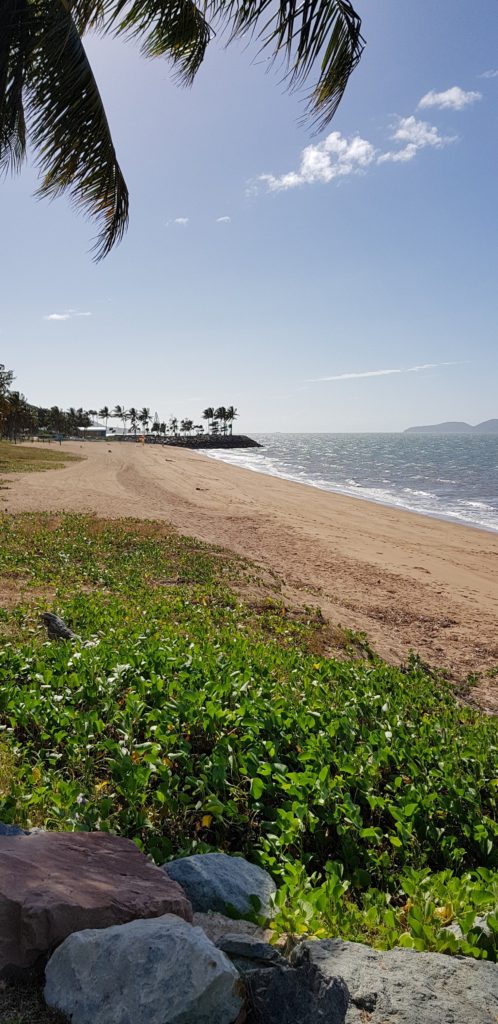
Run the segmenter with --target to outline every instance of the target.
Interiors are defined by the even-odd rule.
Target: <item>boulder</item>
[[[198,912],[193,914],[193,922],[195,926],[201,927],[210,940],[217,946],[222,938],[227,935],[248,936],[254,936],[262,941],[266,941],[271,935],[270,931],[261,928],[253,922],[242,919],[235,920],[224,915],[214,912],[202,913]]]
[[[231,908],[243,916],[254,912],[254,906],[249,897],[254,896],[259,900],[260,912],[263,916],[270,916],[272,912],[270,900],[276,889],[275,883],[266,871],[242,858],[219,853],[209,853],[203,855],[197,854],[168,862],[163,867],[170,878],[178,882],[183,888],[195,911],[199,912],[216,911],[222,913]]]
[[[23,829],[17,825],[7,824],[0,822],[0,836],[23,835],[28,833]]]
[[[303,963],[300,967],[283,966],[265,967],[251,971],[244,975],[247,995],[247,1024],[345,1024],[349,998],[347,986],[341,978],[326,978],[311,964]]]
[[[241,975],[245,976],[248,971],[259,969],[270,969],[276,966],[287,967],[287,962],[280,952],[273,946],[255,936],[233,933],[222,936],[216,944],[229,958]]]
[[[14,976],[33,967],[71,933],[86,928],[102,928],[140,918],[157,917],[169,912],[191,921],[191,907],[180,887],[149,861],[130,840],[103,833],[68,833],[40,832],[35,834],[5,836],[0,839],[0,978]]]
[[[236,1020],[243,1005],[244,991],[236,970],[222,952],[213,945],[200,928],[193,927],[172,914],[150,920],[137,920],[127,924],[99,930],[89,930],[72,934],[58,948],[48,962],[44,995],[49,1006],[67,1015],[74,1024],[231,1024]]]
[[[314,967],[325,981],[342,976],[349,990],[350,1001],[345,1020],[347,1024],[426,1024],[490,1024],[498,1019],[498,966],[492,963],[434,953],[421,953],[406,949],[378,951],[361,944],[335,939],[301,943],[292,954],[291,961],[297,967]]]

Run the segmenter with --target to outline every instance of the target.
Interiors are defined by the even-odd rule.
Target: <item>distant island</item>
[[[415,426],[407,428],[403,433],[446,434],[498,434],[498,419],[490,419],[474,426],[462,421],[450,421],[432,425]]]

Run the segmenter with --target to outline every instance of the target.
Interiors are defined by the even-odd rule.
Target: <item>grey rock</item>
[[[5,836],[20,835],[27,834],[27,831],[16,825],[11,825],[0,822],[0,836]]]
[[[303,964],[297,968],[276,966],[272,969],[261,969],[248,972],[244,977],[248,997],[247,1014],[247,1024],[345,1024],[349,998],[348,989],[342,978],[327,978],[312,964]]]
[[[227,958],[207,939],[203,931],[170,914],[155,919],[139,920],[105,929],[74,932],[58,948],[48,962],[44,995],[48,1005],[67,1015],[73,1024],[232,1024],[237,1018],[243,1004],[243,987],[235,969]]]
[[[477,930],[487,939],[491,939],[493,937],[493,933],[487,922],[487,916],[476,916],[472,928],[468,930],[473,932]],[[456,921],[442,930],[453,934],[458,941],[464,939],[464,934],[460,926]]]
[[[287,961],[275,947],[255,936],[245,936],[236,934],[227,934],[220,938],[216,944],[230,959],[239,972],[243,977],[248,971],[260,969],[271,969],[276,966],[287,967]]]
[[[270,898],[277,888],[271,877],[266,871],[242,858],[229,856],[223,853],[209,853],[202,855],[197,854],[168,862],[163,866],[170,878],[178,882],[183,888],[195,911],[201,912],[214,911],[222,913],[228,908],[232,907],[241,915],[250,913],[254,910],[250,897],[255,896],[259,899],[262,915],[270,916],[272,912]]]
[[[314,966],[324,980],[342,977],[349,989],[350,1003],[345,1020],[347,1024],[426,1024],[493,1024],[498,1018],[498,966],[492,963],[434,953],[420,953],[406,949],[378,951],[361,944],[334,939],[300,944],[290,957],[295,966]]]
[[[222,914],[211,912],[206,913],[198,912],[193,914],[193,925],[201,927],[210,940],[216,945],[218,945],[218,941],[226,935],[236,935],[255,936],[262,941],[266,941],[271,935],[270,931],[261,928],[253,922],[242,919],[235,920]]]

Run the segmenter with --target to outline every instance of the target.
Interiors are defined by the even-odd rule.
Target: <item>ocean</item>
[[[386,505],[498,532],[498,435],[455,435],[377,434],[273,433],[251,435],[264,447],[260,449],[205,450],[208,456],[243,468]]]

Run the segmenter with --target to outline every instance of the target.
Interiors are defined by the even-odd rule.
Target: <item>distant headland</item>
[[[407,428],[403,433],[446,434],[479,434],[498,435],[498,419],[490,419],[474,426],[462,421],[449,421],[438,424],[430,425],[416,426]]]

